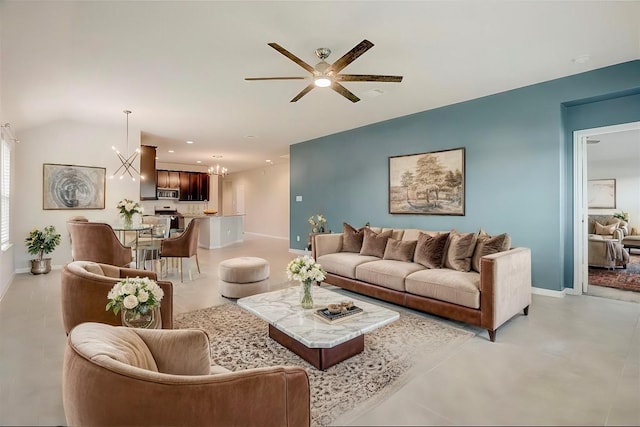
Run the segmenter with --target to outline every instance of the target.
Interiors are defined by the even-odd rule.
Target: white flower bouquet
[[[289,280],[294,280],[309,284],[314,281],[319,282],[325,279],[326,272],[323,270],[322,266],[318,263],[309,255],[298,257],[291,261],[287,266],[287,275]]]
[[[128,199],[123,199],[118,203],[117,207],[122,215],[126,217],[131,217],[134,213],[143,214],[143,209],[138,203]]]
[[[145,315],[160,305],[160,302],[164,295],[162,288],[153,280],[145,277],[143,278],[138,277],[134,278],[126,278],[115,284],[106,297],[110,300],[106,306],[107,311],[112,310],[117,315],[123,307],[142,315]]]
[[[325,231],[326,222],[327,222],[323,215],[321,214],[317,214],[317,215],[309,217],[308,221],[309,223],[312,227],[312,232],[314,233],[321,232],[321,233]]]

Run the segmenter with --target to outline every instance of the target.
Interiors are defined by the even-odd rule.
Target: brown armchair
[[[220,366],[211,366],[209,340],[205,331],[198,329],[156,330],[126,328],[94,323],[84,323],[74,328],[68,336],[64,359],[62,388],[65,416],[68,425],[115,426],[151,425],[174,426],[310,426],[310,395],[308,375],[302,367],[282,366],[249,369],[232,372]]]
[[[199,263],[197,253],[199,226],[199,222],[197,218],[193,218],[189,223],[184,232],[178,236],[162,240],[160,250],[160,258],[180,258],[180,280],[183,281],[183,258],[190,258],[195,255],[197,270],[200,273]]]
[[[125,277],[147,277],[157,282],[164,292],[160,307],[161,326],[165,329],[173,329],[173,286],[171,282],[165,281],[158,281],[155,272],[126,268],[84,261],[75,261],[63,267],[61,274],[61,296],[63,325],[67,335],[75,325],[85,322],[97,322],[115,325],[122,325],[120,315],[114,315],[112,311],[106,311],[107,295],[116,282]]]
[[[73,258],[75,260],[89,261],[119,266],[128,266],[133,260],[131,248],[123,245],[118,238],[111,226],[105,223],[73,221],[67,222],[67,228],[70,234]]]

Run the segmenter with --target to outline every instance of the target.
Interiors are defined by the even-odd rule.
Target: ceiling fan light
[[[320,76],[315,78],[314,82],[317,87],[327,87],[331,85],[332,81],[328,77],[324,76]]]

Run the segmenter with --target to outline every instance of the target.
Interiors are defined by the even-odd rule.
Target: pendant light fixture
[[[223,177],[227,175],[228,173],[227,168],[223,167],[222,166],[221,168],[219,163],[217,163],[216,166],[209,166],[208,170],[208,174],[211,175],[217,175]],[[214,155],[213,158],[218,160],[218,161],[223,157],[220,155]]]
[[[136,176],[140,176],[140,173],[133,163],[140,152],[139,147],[131,154],[129,154],[129,114],[131,114],[131,110],[123,110],[127,117],[126,122],[126,153],[123,155],[114,145],[112,147],[121,163],[120,167],[109,177],[112,179],[120,172],[120,179],[123,179],[126,174],[127,174],[131,177],[132,181],[136,181]]]

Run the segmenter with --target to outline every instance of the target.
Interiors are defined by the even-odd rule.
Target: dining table
[[[140,267],[139,260],[140,262],[140,257],[138,256],[140,233],[144,231],[150,231],[154,225],[142,223],[129,225],[122,222],[112,222],[114,223],[109,223],[123,245],[131,248],[136,251],[135,264],[136,262],[136,268]],[[135,237],[132,241],[127,241],[127,232],[134,233]]]

